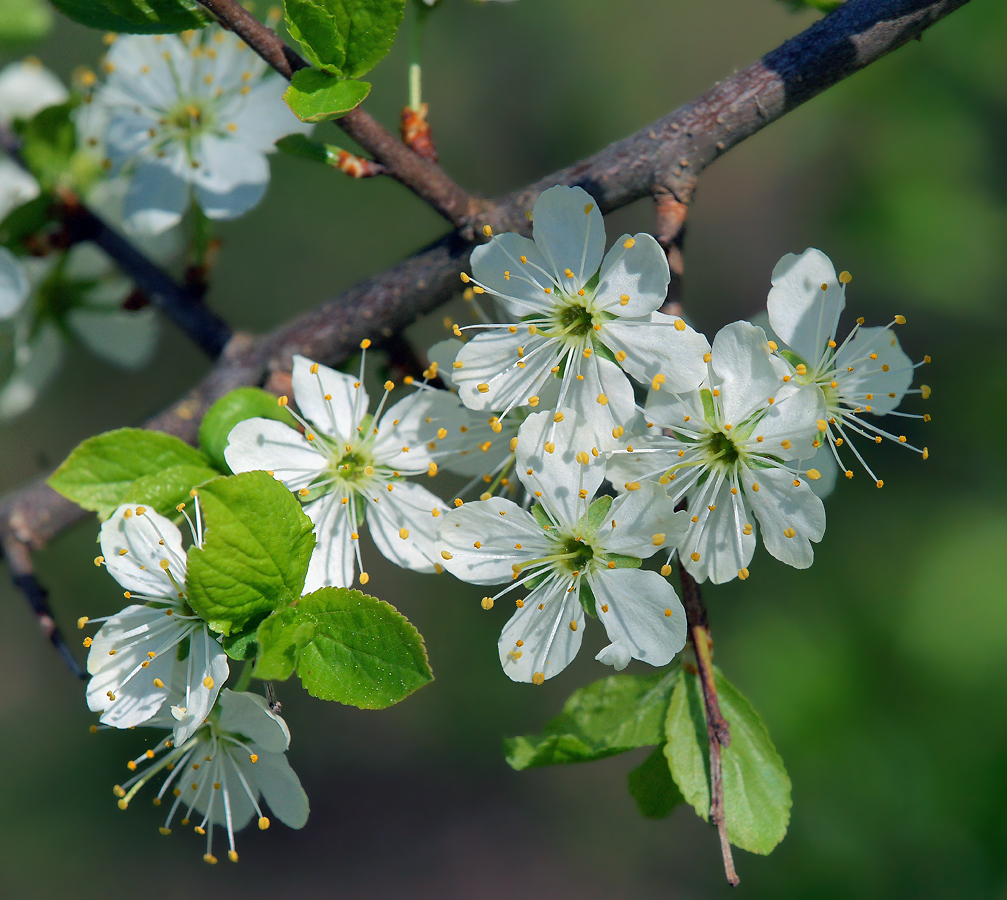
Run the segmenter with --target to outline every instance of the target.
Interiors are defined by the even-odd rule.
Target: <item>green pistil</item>
[[[722,432],[714,432],[709,436],[708,446],[712,455],[718,457],[727,465],[733,465],[739,458],[739,453],[734,443],[726,433]]]
[[[564,557],[562,564],[572,572],[580,572],[594,559],[595,553],[593,547],[574,537],[568,537],[561,546],[561,552]]]

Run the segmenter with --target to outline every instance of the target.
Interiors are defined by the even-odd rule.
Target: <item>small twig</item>
[[[387,174],[411,190],[457,228],[465,228],[488,203],[472,197],[458,185],[436,164],[420,156],[396,138],[362,108],[357,107],[334,122],[387,170]],[[239,36],[283,77],[290,79],[297,70],[308,67],[308,63],[284,43],[276,33],[258,20],[235,0],[197,0],[227,28]]]
[[[659,311],[671,315],[682,315],[682,278],[684,271],[684,259],[682,251],[685,234],[685,228],[688,205],[679,201],[672,193],[660,193],[655,197],[656,205],[655,238],[665,251],[670,268],[671,276],[666,301]]]
[[[722,764],[722,750],[730,746],[730,727],[720,710],[715,684],[712,657],[712,645],[706,611],[698,584],[683,567],[679,566],[682,590],[682,601],[686,611],[690,635],[692,641],[699,670],[708,733],[710,766],[710,822],[717,826],[726,878],[730,886],[738,886],[740,880],[735,869],[730,843],[727,834],[723,789]]]

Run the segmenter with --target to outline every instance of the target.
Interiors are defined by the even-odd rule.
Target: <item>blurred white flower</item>
[[[276,139],[293,132],[307,133],[312,128],[296,118],[281,98],[287,82],[271,74],[266,63],[232,33],[213,27],[181,35],[127,35],[114,40],[105,59],[106,82],[90,97],[90,108],[77,122],[85,141],[103,144],[114,170],[132,177],[124,205],[125,219],[137,228],[156,234],[178,223],[193,199],[211,219],[231,219],[246,213],[263,198],[270,176],[266,154],[273,152]]]

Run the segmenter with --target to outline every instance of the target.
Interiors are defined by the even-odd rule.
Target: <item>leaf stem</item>
[[[246,691],[249,687],[251,682],[255,659],[246,660],[239,677],[232,690],[236,692]]]

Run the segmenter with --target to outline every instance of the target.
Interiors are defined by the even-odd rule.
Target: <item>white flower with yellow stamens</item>
[[[539,684],[563,670],[574,658],[582,642],[585,611],[601,620],[611,642],[596,658],[622,670],[632,657],[656,666],[666,665],[685,644],[686,622],[683,608],[671,585],[655,572],[639,570],[640,561],[679,541],[687,526],[684,514],[677,514],[663,490],[651,482],[618,498],[596,495],[605,477],[605,457],[593,453],[572,413],[556,426],[550,413],[532,414],[523,425],[517,447],[517,474],[536,503],[530,513],[503,497],[465,504],[446,515],[438,534],[438,550],[446,568],[463,581],[478,584],[510,584],[481,604],[489,610],[497,600],[522,586],[528,591],[501,635],[499,650],[502,668],[512,680]]]
[[[457,452],[452,444],[439,448],[467,419],[458,397],[444,390],[419,389],[385,410],[394,385],[388,381],[377,409],[370,414],[362,359],[359,376],[347,375],[295,355],[292,376],[294,398],[300,412],[291,414],[304,427],[304,433],[272,419],[251,418],[238,423],[230,433],[224,457],[234,473],[265,469],[301,498],[305,512],[314,523],[317,540],[307,574],[306,593],[328,585],[350,587],[359,566],[361,585],[369,580],[360,558],[359,537],[366,523],[373,542],[390,561],[415,571],[432,572],[441,568],[432,543],[437,520],[448,507],[426,488],[404,476],[435,476],[440,460]]]
[[[753,511],[761,526],[763,543],[772,555],[791,566],[806,569],[813,561],[811,542],[820,542],[825,530],[825,508],[805,479],[818,479],[821,473],[793,462],[811,458],[824,440],[825,410],[820,391],[813,385],[801,387],[785,384],[775,369],[764,330],[745,322],[736,322],[717,333],[709,359],[710,377],[701,389],[678,396],[667,391],[652,392],[645,413],[653,428],[609,460],[609,477],[618,490],[628,490],[644,479],[658,479],[675,505],[686,500],[690,526],[677,546],[682,563],[696,580],[723,583],[736,577],[747,578],[757,536],[750,515]]]
[[[299,121],[281,99],[287,82],[270,74],[268,66],[235,35],[216,27],[182,35],[130,35],[114,40],[103,63],[107,81],[89,98],[90,106],[77,122],[85,141],[104,145],[113,169],[133,176],[125,201],[127,222],[145,231],[160,232],[178,223],[193,199],[211,219],[231,219],[246,213],[263,198],[270,176],[266,155],[274,151],[275,140],[289,133],[310,131],[311,126]]]
[[[513,320],[502,324],[467,326],[479,333],[459,351],[452,375],[465,405],[477,410],[498,410],[501,420],[521,404],[541,409],[542,394],[553,378],[560,384],[554,407],[572,409],[587,425],[590,444],[604,450],[614,448],[635,415],[633,388],[627,374],[644,384],[683,392],[697,387],[705,375],[702,355],[710,349],[707,340],[680,319],[656,311],[665,302],[670,274],[664,251],[650,234],[624,235],[605,256],[604,220],[591,196],[579,188],[556,186],[544,192],[533,207],[534,241],[512,233],[502,234],[472,251],[473,289],[494,295]]]
[[[183,742],[203,723],[229,673],[226,654],[201,619],[193,614],[186,602],[187,560],[180,531],[170,520],[141,506],[123,505],[102,526],[100,534],[101,555],[97,559],[126,590],[125,598],[136,601],[116,615],[90,620],[84,617],[78,623],[81,628],[90,621],[104,623],[95,636],[84,641],[90,649],[86,668],[92,677],[86,690],[89,709],[102,713],[99,721],[114,728],[131,728],[145,723],[163,710],[170,693],[179,696],[179,702],[169,705],[177,742]],[[197,502],[197,518],[193,530],[193,541],[200,546],[202,535]]]
[[[838,464],[849,479],[854,472],[842,462],[839,450],[845,443],[879,488],[883,485],[850,439],[851,434],[879,443],[888,438],[928,457],[928,449],[912,446],[905,435],[893,433],[874,424],[873,417],[892,416],[927,420],[931,417],[895,411],[906,394],[920,394],[927,400],[931,389],[926,385],[910,390],[914,369],[928,361],[914,365],[900,346],[892,326],[906,321],[899,315],[886,327],[864,327],[862,317],[842,343],[837,343],[838,322],[845,305],[845,287],[852,279],[847,271],[837,276],[831,260],[818,249],[810,248],[800,255],[786,254],[774,268],[767,304],[770,326],[787,347],[778,351],[795,383],[817,385],[823,394],[827,412],[829,446]]]
[[[180,824],[188,826],[195,810],[202,818],[195,828],[197,834],[206,836],[205,862],[216,863],[212,843],[215,826],[227,830],[229,860],[238,862],[234,835],[255,817],[259,828],[265,830],[271,825],[259,800],[264,800],[272,814],[287,826],[298,830],[306,824],[309,810],[307,796],[285,756],[291,738],[284,719],[270,711],[264,699],[256,694],[224,690],[206,722],[187,741],[169,737],[128,764],[133,771],[145,766],[126,783],[114,787],[120,809],[126,809],[134,796],[156,775],[164,771],[168,773],[153,803],[159,806],[170,791],[172,802],[160,833],[169,835],[175,815],[184,807]],[[150,725],[164,725],[163,716]]]

